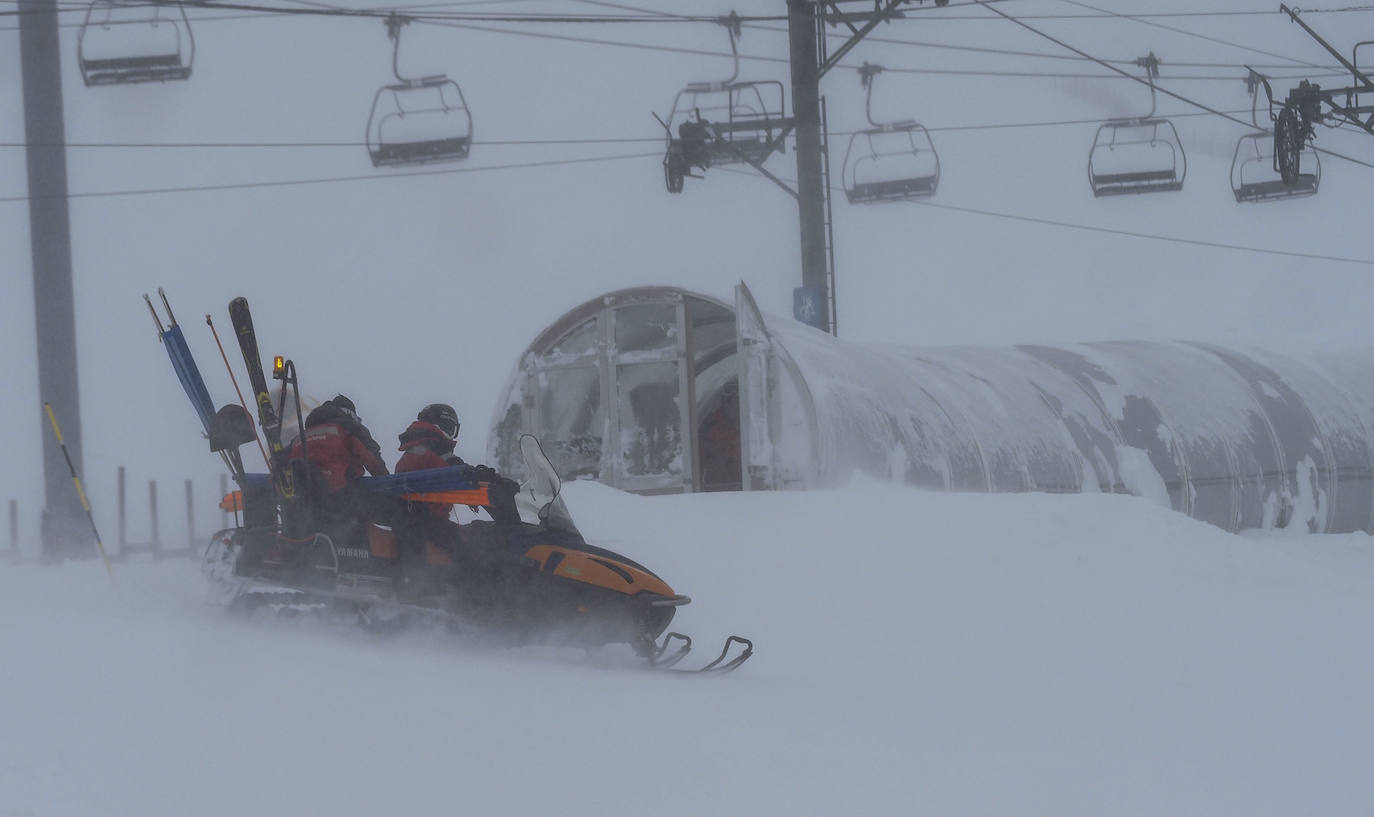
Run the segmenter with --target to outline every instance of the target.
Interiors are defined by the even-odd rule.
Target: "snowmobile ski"
[[[729,636],[718,656],[704,666],[696,668],[682,668],[675,666],[692,650],[692,639],[688,636],[675,632],[670,632],[665,635],[661,644],[654,644],[648,653],[649,667],[656,670],[687,674],[701,674],[706,673],[721,674],[730,672],[739,667],[753,655],[752,640],[736,635]],[[734,644],[739,644],[744,649],[728,659]]]

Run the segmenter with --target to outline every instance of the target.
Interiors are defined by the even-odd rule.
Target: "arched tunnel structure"
[[[764,317],[742,284],[733,304],[672,287],[614,291],[573,309],[545,330],[523,354],[497,407],[489,439],[489,461],[508,473],[521,471],[515,442],[521,432],[536,433],[563,478],[593,478],[626,490],[648,493],[821,487],[842,482],[856,472],[933,489],[972,491],[1122,492],[1139,495],[1225,529],[1292,527],[1312,532],[1374,531],[1374,348],[1332,350],[1299,359],[1271,352],[1187,342],[1127,341],[1055,346],[913,348],[852,344],[788,318]]]

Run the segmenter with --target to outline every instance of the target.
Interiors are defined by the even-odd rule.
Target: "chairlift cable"
[[[865,42],[904,45],[937,49],[1060,60],[1085,61],[1081,56],[972,46],[905,40],[881,37],[870,34],[865,38]],[[1283,64],[1200,63],[1171,61],[1170,65],[1191,68],[1292,68],[1292,60]],[[676,16],[669,12],[663,12],[639,6],[601,0],[572,0],[582,4],[664,16]],[[747,28],[775,33],[787,33],[786,29],[751,23]],[[845,39],[850,35],[843,32],[825,32],[824,36]],[[1134,59],[1107,60],[1122,65],[1135,65]],[[1324,66],[1325,69],[1333,71],[1333,75],[1345,73],[1336,66]],[[1269,14],[1274,12],[1251,12],[1259,14]]]
[[[1032,33],[1045,38],[1060,47],[1067,48],[1075,54],[1080,54],[1104,67],[1114,71],[1122,76],[1130,78],[1143,85],[1149,85],[1166,96],[1171,96],[1179,101],[1201,109],[1209,113],[1243,126],[1253,130],[1254,126],[1253,122],[1249,122],[1205,105],[1180,93],[1171,91],[1157,84],[1153,84],[1148,80],[1144,80],[1115,66],[1109,65],[1101,60],[1068,44],[1058,38],[1045,33],[1033,26],[991,5],[987,5],[987,0],[976,0],[978,4],[982,4],[997,14],[1001,15]],[[1368,168],[1374,168],[1374,163],[1367,162],[1323,148],[1312,146],[1312,150],[1320,152],[1334,158],[1341,159]],[[1075,0],[1065,0],[1073,4]]]
[[[498,28],[458,22],[480,18],[418,15],[409,18],[416,22],[434,26],[518,36],[525,36],[598,45],[704,56],[732,56],[723,52],[680,47]],[[257,16],[283,14],[302,16],[318,15],[380,18],[386,15],[376,10],[352,10],[324,3],[311,3],[306,0],[294,0],[313,7],[309,9],[284,9],[280,7],[219,3],[193,6],[198,9],[217,8],[240,10],[259,10],[257,14],[251,13],[211,19],[244,19]],[[1061,79],[1116,79],[1118,75],[1084,74],[1068,72],[984,71],[968,69],[893,68],[887,69],[895,73],[961,76],[982,76],[1006,78]],[[1231,82],[1235,76],[1183,75],[1171,78],[1183,81]],[[740,54],[739,59],[784,64],[790,61],[786,58]],[[691,22],[713,21],[717,18],[675,18],[674,21]],[[1090,57],[1082,57],[1087,60],[1112,68],[1106,61]],[[511,22],[533,18],[499,17]],[[1280,80],[1307,77],[1273,77]],[[971,4],[977,4],[988,0],[971,0]],[[858,66],[842,65],[838,67],[854,68]],[[1344,75],[1333,73],[1329,76]]]
[[[661,152],[591,157],[481,166],[465,166],[434,170],[391,172],[344,176],[173,187],[68,193],[63,198],[68,200],[232,190],[301,186],[347,182],[372,181],[422,176],[433,176],[494,171],[539,168],[556,166],[660,157]],[[0,197],[0,203],[15,203],[57,198],[57,196],[21,196]]]
[[[1166,25],[1145,19],[1149,15],[1132,15],[1110,12],[1077,0],[1062,0],[1072,5],[1105,13],[1111,16],[1140,22],[1144,24],[1207,41],[1221,44],[1284,60],[1307,67],[1316,68],[1323,67],[1316,64],[1268,51],[1201,34],[1197,32]]]
[[[420,18],[416,22],[432,26],[555,40],[668,53],[730,58],[731,53],[704,49],[558,34],[534,31],[525,31]],[[955,69],[937,69],[892,67],[886,70],[897,73],[960,76],[981,76],[1005,78],[1050,79],[1117,79],[1120,72],[1112,74],[1086,74],[1067,72],[986,71]],[[1209,75],[1188,75],[1170,78],[1187,81],[1232,82],[1237,81],[1237,76]],[[789,65],[790,61],[787,57],[772,57],[740,53],[739,60]],[[840,64],[839,68],[858,69],[858,65]],[[1113,67],[1093,58],[1086,58],[1109,68]]]
[[[1142,84],[1151,85],[1157,92],[1171,97],[1190,105],[1253,130],[1253,123],[1215,109],[1170,90],[1158,84],[1136,76],[1124,70],[1111,65],[1065,42],[1026,23],[1019,18],[1008,14],[995,7],[987,5],[985,0],[975,0],[982,5],[1031,32],[1067,49],[1090,59],[1111,70]],[[1366,167],[1374,168],[1373,164],[1314,146],[1314,150]],[[1070,3],[1077,0],[1065,0]]]
[[[983,47],[877,37],[869,35],[865,41],[878,43],[936,49],[1055,60],[1082,62],[1085,58],[1073,55]],[[1169,65],[1188,68],[1225,68],[1242,69],[1247,67],[1270,69],[1294,69],[1293,63],[1275,64],[1200,62],[1183,62],[1171,60]],[[1123,65],[1135,65],[1134,59],[1109,59],[1105,62]],[[755,24],[751,29],[781,32],[785,30]],[[1336,71],[1340,66],[1323,66],[1324,69],[1343,74],[1345,71]]]

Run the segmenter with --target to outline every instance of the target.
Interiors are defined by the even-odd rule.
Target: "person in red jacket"
[[[488,483],[492,502],[487,511],[498,521],[518,521],[518,513],[514,505],[514,495],[518,490],[518,484],[500,475],[493,469],[485,465],[469,465],[453,453],[460,424],[455,410],[449,404],[429,404],[417,414],[417,419],[399,436],[400,450],[403,454],[396,467],[397,473],[453,466],[463,466],[471,469],[471,476],[475,481]],[[452,505],[423,503],[422,511],[431,516],[445,520],[449,518]]]
[[[455,409],[445,404],[430,404],[419,412],[415,421],[399,436],[401,457],[396,466],[396,473],[400,473],[467,464],[453,452],[460,424]],[[453,505],[429,503],[423,508],[431,515],[440,519],[448,519]]]
[[[382,507],[383,501],[357,489],[357,481],[365,472],[376,476],[387,475],[388,469],[380,454],[380,447],[357,416],[354,403],[346,396],[338,395],[311,411],[306,419],[303,437],[297,439],[290,450],[289,456],[291,460],[306,459],[310,467],[310,494],[316,505],[325,511],[343,515],[385,514],[388,509]]]
[[[519,515],[513,502],[518,485],[484,465],[471,466],[453,453],[460,424],[455,410],[450,405],[435,403],[422,408],[417,417],[399,437],[399,449],[403,454],[396,466],[396,473],[401,473],[454,466],[460,466],[470,469],[470,476],[476,481],[488,483],[491,503],[487,510],[497,521],[518,521]],[[409,561],[421,552],[426,539],[461,557],[461,527],[450,519],[452,504],[411,502],[403,526],[402,561]]]

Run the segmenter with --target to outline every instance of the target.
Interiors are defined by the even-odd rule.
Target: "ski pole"
[[[108,576],[113,580],[111,564],[106,554],[89,504],[80,480],[76,472],[53,411],[49,403],[45,401],[44,407],[74,482],[77,493],[91,525],[95,540]]]
[[[211,315],[207,313],[205,317],[206,323],[209,327],[220,351],[233,385],[245,412],[251,419],[251,415],[232,368],[230,364],[212,320]],[[273,469],[271,460],[267,453],[261,438],[258,434],[257,425],[253,424],[255,439],[270,473]]]

